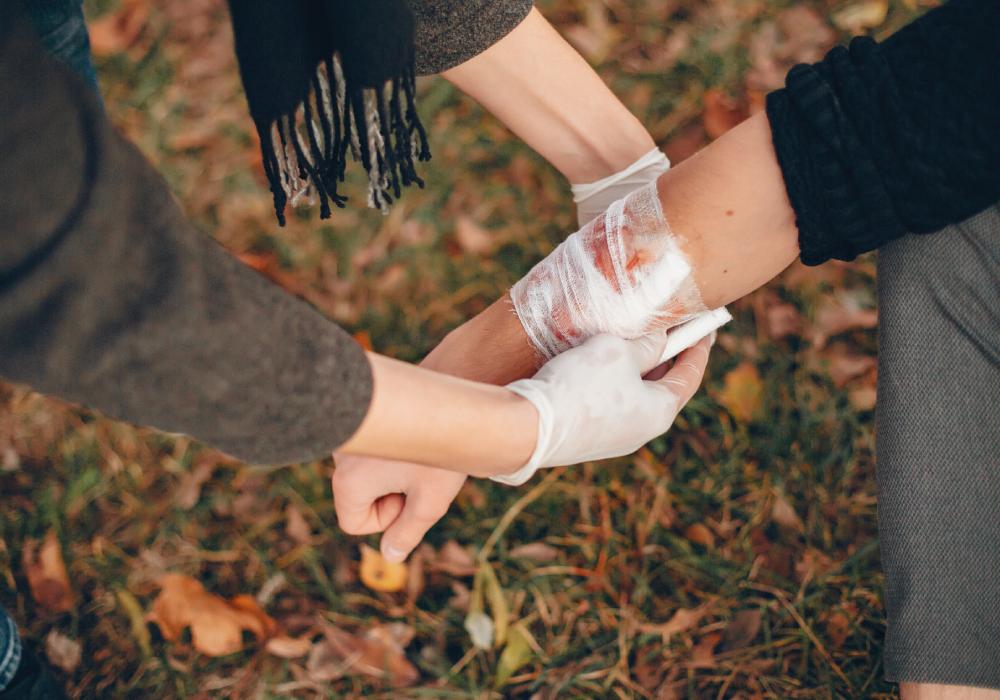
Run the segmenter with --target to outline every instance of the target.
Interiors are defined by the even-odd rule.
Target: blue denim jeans
[[[35,0],[26,4],[29,17],[43,43],[50,53],[73,69],[97,93],[98,87],[95,70],[91,58],[89,40],[82,9],[82,0]],[[0,607],[0,691],[4,690],[15,676],[21,661],[22,647],[17,625],[4,609]]]
[[[62,61],[79,74],[81,78],[97,92],[98,88],[96,75],[91,57],[89,39],[82,9],[82,0],[34,0],[26,4],[29,17],[44,45],[52,55]]]
[[[17,672],[21,658],[22,648],[17,626],[4,609],[0,607],[0,691],[4,690],[9,684]]]

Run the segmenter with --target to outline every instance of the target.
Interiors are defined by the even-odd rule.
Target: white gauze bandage
[[[512,288],[511,296],[515,310],[527,335],[543,358],[548,359],[596,335],[605,333],[624,338],[636,338],[683,323],[706,309],[693,277],[690,263],[665,219],[654,181],[611,205],[607,210],[568,238]]]

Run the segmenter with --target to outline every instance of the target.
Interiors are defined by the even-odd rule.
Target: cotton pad
[[[661,364],[674,357],[694,345],[703,338],[732,320],[732,316],[724,306],[716,309],[701,313],[691,320],[667,332],[667,343],[659,362]]]

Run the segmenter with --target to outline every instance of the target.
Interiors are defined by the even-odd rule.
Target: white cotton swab
[[[668,331],[666,346],[659,362],[661,364],[674,357],[695,344],[700,340],[732,320],[732,316],[725,307],[722,307],[701,313],[689,321]]]

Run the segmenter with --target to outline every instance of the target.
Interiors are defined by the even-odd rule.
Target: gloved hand
[[[540,468],[566,465],[629,454],[668,429],[679,412],[699,386],[705,370],[714,333],[682,353],[674,366],[660,380],[648,381],[642,377],[658,365],[667,343],[666,333],[662,331],[630,341],[608,335],[599,335],[549,361],[534,377],[510,383],[507,388],[530,401],[538,411],[539,425],[536,447],[528,463],[515,473],[490,477],[495,481],[514,486],[524,483]]]
[[[572,184],[571,188],[577,209],[578,224],[581,228],[596,217],[604,213],[611,204],[623,198],[635,190],[657,180],[659,176],[671,168],[669,160],[658,148],[653,148],[629,166],[620,171],[595,182],[582,184]]]

